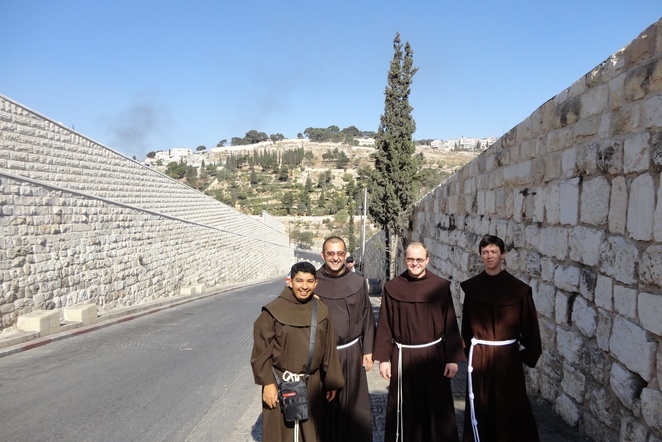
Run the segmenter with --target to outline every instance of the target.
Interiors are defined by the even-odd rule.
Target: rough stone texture
[[[611,197],[609,211],[609,231],[612,233],[621,234],[621,235],[625,233],[625,227],[627,219],[628,197],[627,185],[625,177],[621,176],[616,176],[612,181]]]
[[[637,315],[637,290],[619,285],[615,285],[613,289],[614,305],[616,312],[629,319],[636,319]]]
[[[579,268],[572,266],[559,266],[556,270],[554,276],[554,285],[560,289],[565,290],[570,292],[574,292],[578,291],[580,276],[580,272]]]
[[[598,275],[596,285],[594,297],[596,305],[608,311],[612,311],[613,305],[613,283],[611,278],[602,275]]]
[[[580,358],[580,352],[583,345],[583,340],[581,336],[574,332],[558,328],[557,331],[557,348],[560,355],[572,364],[578,362]]]
[[[639,294],[638,303],[638,308],[640,323],[644,329],[659,336],[662,336],[662,294],[644,293]]]
[[[581,411],[580,407],[567,395],[561,394],[555,402],[554,406],[554,410],[556,414],[560,416],[563,420],[572,426],[576,426],[579,421]]]
[[[590,305],[587,300],[581,297],[577,297],[575,300],[575,304],[572,313],[572,321],[577,328],[588,338],[594,337],[597,329],[597,312],[594,306]]]
[[[619,429],[620,420],[622,411],[616,399],[611,395],[607,389],[599,385],[596,384],[587,386],[586,403],[588,408],[597,419],[612,430]]]
[[[602,226],[607,222],[609,209],[610,191],[610,185],[608,180],[604,176],[599,176],[584,183],[582,188],[581,203],[581,222],[597,226]]]
[[[614,321],[612,334],[609,345],[611,350],[615,357],[631,370],[638,374],[647,382],[651,380],[654,372],[656,347],[655,343],[648,340],[645,330],[618,315]]]
[[[619,442],[635,442],[648,441],[653,442],[648,439],[649,432],[646,426],[637,420],[633,418],[624,418],[621,423],[620,434]]]
[[[597,343],[599,347],[602,351],[609,352],[609,340],[611,336],[611,332],[613,324],[611,315],[603,310],[599,309],[598,316],[598,322],[596,334],[597,336]]]
[[[641,402],[642,414],[647,424],[654,430],[658,432],[662,431],[662,393],[659,389],[643,388],[641,395]]]
[[[632,183],[628,207],[627,226],[631,238],[635,240],[647,241],[652,240],[654,219],[653,221],[654,207],[655,195],[653,178],[648,174],[644,174],[636,178]]]
[[[655,286],[655,285],[659,286],[662,280],[662,244],[653,244],[642,254],[640,276],[643,283]]]
[[[586,376],[581,371],[574,369],[572,366],[568,365],[564,367],[564,374],[561,386],[564,392],[578,403],[582,403],[583,401],[586,388]]]
[[[580,419],[579,426],[580,433],[587,435],[589,435],[591,441],[610,442],[620,442],[618,432],[607,426],[594,415],[587,411],[584,411]]]
[[[577,225],[579,206],[579,178],[575,178],[566,181],[560,184],[560,194],[561,198],[560,207],[560,220],[561,224],[572,225]]]
[[[626,369],[618,363],[613,363],[610,376],[610,385],[615,394],[620,400],[625,405],[629,408],[633,409],[640,395],[642,390],[646,384],[639,376]]]
[[[635,245],[624,238],[620,237],[611,237],[601,245],[600,253],[601,263],[601,272],[625,284],[632,284],[636,282],[636,265],[639,260],[639,253]]]
[[[569,256],[571,260],[582,263],[589,266],[594,266],[599,263],[600,253],[600,247],[605,236],[604,231],[581,226],[577,226],[570,230],[569,237]]]

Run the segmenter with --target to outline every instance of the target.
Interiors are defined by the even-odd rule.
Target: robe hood
[[[426,270],[425,274],[420,278],[414,278],[406,271],[401,274],[392,280],[387,282],[384,287],[385,292],[392,298],[400,302],[419,303],[431,302],[438,300],[444,296],[449,288],[450,282]]]
[[[365,279],[361,276],[355,273],[350,271],[345,267],[345,271],[341,274],[336,276],[329,274],[324,264],[317,272],[317,276],[320,281],[324,280],[330,282],[334,282],[331,284],[318,284],[316,291],[322,298],[337,299],[347,298],[352,296],[360,290],[365,283]]]
[[[509,305],[517,303],[524,297],[531,288],[526,284],[515,277],[505,270],[493,276],[489,275],[484,271],[476,276],[461,283],[461,287],[466,295],[480,302],[492,305]]]
[[[313,300],[313,296],[309,297],[306,301],[302,302],[294,295],[291,288],[285,287],[278,297],[273,301],[263,307],[262,309],[269,312],[278,322],[287,325],[299,327],[305,327],[310,326],[311,320]],[[326,305],[317,299],[317,319],[318,323],[322,321],[328,317],[328,310]]]

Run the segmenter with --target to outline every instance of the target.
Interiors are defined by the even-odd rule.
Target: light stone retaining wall
[[[211,289],[224,284],[285,275],[295,260],[284,226],[265,214],[268,224],[245,215],[211,198],[134,161],[0,95],[0,330],[14,329],[19,316],[37,310],[47,310],[85,303],[96,303],[100,311],[128,306],[180,294],[181,288],[202,285]]]
[[[543,354],[535,370],[527,370],[530,392],[552,403],[557,414],[595,441],[662,441],[662,21],[658,21],[622,50],[612,56],[545,104],[466,166],[417,203],[406,240],[425,242],[431,256],[430,270],[451,279],[458,315],[464,298],[458,283],[482,271],[477,245],[484,234],[495,234],[507,241],[507,269],[533,287],[543,339]],[[378,246],[365,256],[368,276],[384,274]],[[398,271],[404,271],[400,250]]]

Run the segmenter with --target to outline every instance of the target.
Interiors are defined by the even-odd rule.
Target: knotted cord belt
[[[353,340],[347,343],[340,345],[337,346],[337,350],[344,349],[349,347],[355,344],[359,341],[360,337],[358,337]]]
[[[432,342],[416,345],[408,345],[399,343],[394,341],[398,348],[398,377],[397,381],[398,385],[397,394],[397,413],[396,436],[396,441],[400,441],[404,442],[404,435],[399,440],[400,431],[403,430],[403,409],[402,376],[403,372],[402,367],[402,348],[415,349],[423,348],[436,345],[444,339],[444,335]]]
[[[475,415],[474,400],[474,396],[472,378],[473,367],[472,365],[474,348],[476,345],[503,346],[512,344],[517,342],[517,339],[513,339],[501,341],[496,341],[480,340],[472,337],[471,341],[471,345],[469,353],[468,366],[468,381],[470,405],[470,413],[473,432],[475,442],[480,442],[480,440],[477,425],[477,420]]]

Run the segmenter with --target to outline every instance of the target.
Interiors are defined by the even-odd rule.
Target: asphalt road
[[[0,438],[3,442],[20,441],[230,441],[236,422],[259,393],[259,387],[254,385],[249,362],[252,343],[252,325],[262,306],[280,292],[284,283],[277,281],[234,290],[44,346],[5,357],[0,359]]]

